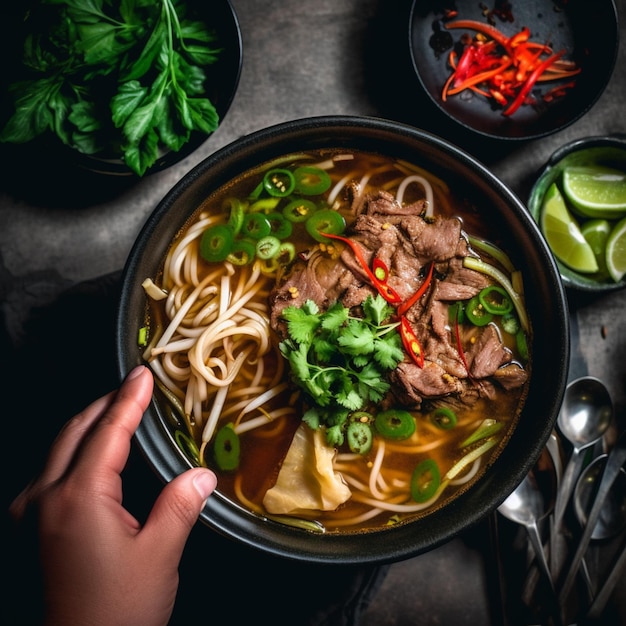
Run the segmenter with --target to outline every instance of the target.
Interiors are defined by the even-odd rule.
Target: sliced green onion
[[[288,516],[274,515],[265,514],[265,517],[270,520],[293,527],[322,534],[325,533],[325,527],[319,522],[314,520],[310,520]]]
[[[516,314],[510,313],[503,316],[501,320],[502,327],[505,332],[509,334],[514,335],[518,332],[520,328],[520,324]]]
[[[199,457],[200,453],[198,447],[193,439],[186,434],[182,431],[177,429],[174,434],[175,440],[178,446],[186,456],[191,457],[194,461],[199,462]]]
[[[445,478],[452,481],[462,470],[481,456],[496,444],[498,442],[494,437],[486,440],[483,444],[470,452],[463,457],[446,473]]]
[[[139,346],[145,346],[147,345],[147,341],[148,329],[145,325],[139,329],[137,342]]]
[[[471,235],[468,235],[468,241],[472,247],[485,252],[497,261],[510,273],[515,272],[515,267],[506,253],[498,247],[491,243],[483,240]]]
[[[502,423],[490,418],[485,418],[473,433],[459,445],[463,448],[469,446],[481,440],[491,436],[498,432],[501,428],[503,424]]]

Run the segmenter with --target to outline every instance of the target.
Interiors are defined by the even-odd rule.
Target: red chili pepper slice
[[[431,282],[434,270],[434,262],[431,261],[428,272],[422,284],[412,296],[398,307],[398,315],[403,316],[422,296],[428,288]]]
[[[386,301],[392,304],[397,304],[401,302],[399,294],[390,286],[379,280],[369,266],[363,255],[361,248],[356,242],[346,237],[341,236],[329,233],[319,233],[324,236],[333,239],[340,240],[351,248],[363,270],[366,274],[374,286]],[[381,265],[384,266],[381,260]]]
[[[422,368],[424,364],[424,354],[420,343],[407,318],[402,316],[401,321],[400,332],[403,344],[410,357],[418,367]]]
[[[378,258],[374,258],[372,265],[373,273],[376,280],[381,283],[386,283],[389,275],[389,271],[386,265],[382,260]]]
[[[508,108],[503,111],[503,115],[508,116],[512,115],[523,103],[525,101],[526,97],[541,74],[566,52],[562,50],[544,61],[532,71],[533,72],[529,75],[514,101],[510,104]]]
[[[455,335],[458,353],[467,373],[468,377],[471,381],[473,379],[466,359],[460,336],[459,321],[460,309],[458,309],[455,318]]]
[[[504,116],[511,116],[523,104],[529,102],[529,94],[535,83],[540,82],[568,79],[582,71],[574,62],[561,59],[564,51],[556,54],[548,44],[530,41],[530,31],[526,26],[508,38],[494,26],[474,20],[456,20],[445,25],[446,29],[467,29],[475,31],[474,39],[466,44],[460,58],[452,50],[448,56],[448,64],[452,72],[445,82],[441,93],[442,101],[468,89],[481,96],[495,101],[502,107]],[[564,89],[555,89],[547,92],[543,99],[547,102],[565,94]]]

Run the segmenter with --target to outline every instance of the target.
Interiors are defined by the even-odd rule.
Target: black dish
[[[592,3],[581,0],[562,1],[554,0],[535,0],[511,4],[513,21],[503,21],[496,17],[494,26],[509,36],[527,26],[534,41],[550,42],[555,51],[565,48],[567,58],[576,61],[582,70],[575,80],[575,86],[563,97],[541,107],[523,106],[508,119],[484,97],[463,98],[461,94],[449,98],[444,103],[441,98],[442,88],[451,71],[447,66],[446,51],[436,51],[444,10],[453,9],[458,11],[457,19],[471,19],[486,23],[484,3],[465,0],[446,2],[439,0],[413,3],[409,23],[409,47],[414,71],[424,91],[444,116],[455,124],[477,134],[503,140],[528,140],[548,135],[563,129],[581,117],[594,105],[605,89],[612,74],[616,60],[619,40],[617,11],[613,0],[601,0]],[[453,41],[457,42],[462,31],[450,31]]]
[[[219,125],[223,121],[232,103],[239,83],[243,57],[243,45],[238,19],[230,0],[214,0],[210,5],[194,0],[189,0],[189,8],[193,15],[204,21],[216,36],[216,46],[221,50],[215,63],[206,67],[206,95],[214,106],[219,117]],[[58,161],[93,173],[126,177],[136,176],[116,153],[106,153],[86,154],[65,145],[53,133],[46,132],[24,145],[6,144],[2,147],[8,152],[28,161],[37,160],[42,153],[51,154],[53,163]],[[195,130],[180,150],[163,152],[143,176],[161,171],[183,160],[203,144],[211,136]],[[22,8],[2,7],[2,16],[11,29],[3,45],[8,58],[21,58],[22,39],[20,25]],[[8,87],[15,79],[12,75],[16,68],[10,65],[5,75],[0,81],[1,93],[5,94]],[[9,99],[5,97],[0,104],[0,117],[7,120],[13,110],[6,110]],[[16,48],[19,54],[15,57]]]
[[[377,532],[317,535],[251,514],[223,497],[218,490],[206,505],[200,519],[210,528],[248,546],[276,555],[300,561],[351,564],[380,563],[402,560],[437,547],[490,514],[505,499],[533,466],[550,434],[557,415],[566,382],[569,357],[569,331],[566,301],[556,265],[530,214],[516,196],[473,157],[434,135],[399,123],[371,118],[343,117],[321,117],[284,123],[243,137],[203,160],[173,187],[146,222],[130,254],[125,270],[116,328],[116,352],[120,378],[141,361],[141,351],[137,344],[137,329],[144,324],[145,300],[141,284],[145,277],[154,276],[173,237],[204,198],[215,189],[252,166],[286,153],[320,147],[355,148],[386,153],[424,165],[453,185],[461,186],[476,205],[494,207],[489,218],[499,225],[517,266],[524,268],[527,287],[527,308],[534,328],[533,349],[536,356],[528,397],[517,427],[507,445],[480,482],[449,504],[420,520],[391,527]],[[139,447],[160,478],[167,482],[190,466],[175,445],[163,409],[155,398],[135,434]]]

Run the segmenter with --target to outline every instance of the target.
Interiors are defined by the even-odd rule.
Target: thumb
[[[141,532],[142,539],[156,552],[160,554],[163,559],[162,564],[177,567],[181,557],[187,539],[207,499],[216,487],[217,479],[214,473],[210,470],[202,468],[193,468],[178,476],[165,486],[155,503],[148,518],[145,523]]]

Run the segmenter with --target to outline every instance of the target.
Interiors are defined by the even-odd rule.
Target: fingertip
[[[126,378],[127,382],[137,378],[143,374],[147,369],[145,365],[139,365],[135,367],[127,374]]]
[[[196,472],[192,482],[194,487],[202,499],[203,503],[202,508],[203,508],[209,496],[212,494],[216,487],[217,483],[217,477],[211,470],[205,469],[196,470]]]

